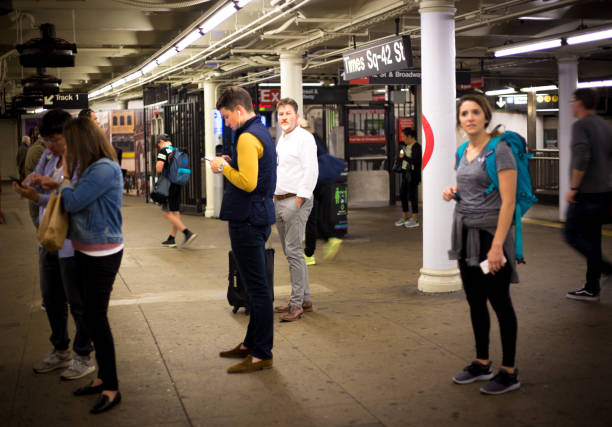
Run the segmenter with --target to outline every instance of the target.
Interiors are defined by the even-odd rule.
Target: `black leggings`
[[[503,357],[502,364],[508,367],[514,367],[515,359],[517,335],[517,320],[512,303],[509,290],[512,270],[510,264],[506,263],[503,268],[494,275],[490,274],[484,275],[479,266],[471,267],[461,258],[459,265],[464,289],[470,308],[471,320],[476,343],[476,359],[489,359],[489,343],[490,319],[487,304],[488,300],[496,313],[498,319],[502,344]],[[484,261],[491,246],[493,237],[487,231],[480,231],[480,261]]]
[[[412,214],[418,214],[419,210],[418,205],[418,189],[419,181],[413,179],[407,178],[405,174],[402,178],[400,188],[400,197],[402,205],[402,212],[409,212],[409,202],[410,202],[412,210],[411,209]]]

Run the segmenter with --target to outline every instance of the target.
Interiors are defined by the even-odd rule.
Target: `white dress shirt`
[[[294,130],[287,134],[283,133],[279,140],[276,148],[278,158],[277,179],[275,195],[281,195],[293,193],[300,197],[308,199],[312,197],[313,191],[316,185],[318,177],[317,147],[313,135],[298,125]]]

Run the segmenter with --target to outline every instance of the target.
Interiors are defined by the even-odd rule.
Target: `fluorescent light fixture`
[[[125,77],[125,82],[128,82],[136,79],[142,76],[143,72],[139,70]]]
[[[165,52],[156,59],[157,64],[160,65],[168,60],[174,56],[179,53],[175,47],[171,47],[168,51]]]
[[[557,108],[552,108],[548,109],[536,109],[536,112],[557,112],[560,110]]]
[[[607,39],[612,38],[612,29],[607,29],[605,30],[597,31],[579,35],[570,37],[567,38],[567,44],[572,45]]]
[[[549,90],[556,90],[559,88],[555,85],[548,85],[546,86],[526,87],[520,89],[521,92],[535,92]]]
[[[111,85],[114,89],[115,88],[119,86],[122,85],[126,82],[125,78],[123,78],[111,83]]]
[[[197,29],[188,35],[180,41],[177,43],[176,48],[179,52],[183,50],[192,44],[200,38],[202,37],[202,34],[199,29]]]
[[[320,87],[324,85],[320,82],[306,82],[301,84],[303,85],[301,86],[306,87]]]
[[[302,82],[302,87],[320,87],[324,85],[320,82],[304,82],[303,84]],[[265,83],[259,83],[260,88],[261,87],[280,87],[282,83],[267,83],[263,82]]]
[[[153,104],[147,105],[147,108],[157,107],[167,103],[169,101],[165,100]]]
[[[578,82],[577,87],[578,88],[585,88],[606,87],[612,87],[612,80],[602,80],[600,81],[582,82]]]
[[[236,5],[238,8],[242,8],[249,4],[252,0],[239,0]]]
[[[259,86],[262,87],[280,87],[280,83],[267,83],[263,82],[265,83],[259,83]]]
[[[34,115],[35,114],[41,113],[46,111],[46,109],[44,108],[38,108],[33,111]]]
[[[553,19],[552,17],[538,16],[522,16],[517,19],[522,20],[541,21],[548,21]]]
[[[500,57],[519,54],[524,53],[560,47],[561,45],[561,39],[553,39],[539,42],[524,44],[512,47],[506,48],[502,48],[495,51],[495,56]]]
[[[377,89],[373,91],[376,93],[386,93],[386,89]]]
[[[273,6],[274,6],[282,1],[283,0],[271,0],[270,5]]]
[[[209,32],[215,28],[230,17],[237,12],[237,10],[233,3],[230,3],[225,6],[216,12],[206,20],[200,28],[201,32],[204,34]]]
[[[513,88],[504,88],[506,89],[502,89],[486,91],[485,94],[487,96],[493,96],[511,94],[517,93],[515,89]]]
[[[143,74],[147,74],[148,73],[157,67],[158,65],[156,61],[152,61],[144,67],[141,70]]]

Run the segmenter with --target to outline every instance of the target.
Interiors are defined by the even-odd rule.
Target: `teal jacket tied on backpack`
[[[169,160],[167,174],[168,179],[174,184],[184,186],[188,184],[191,172],[189,161],[189,157],[187,152],[172,146],[168,147],[173,150]]]
[[[516,133],[511,131],[506,131],[504,134],[498,137],[491,138],[487,144],[486,151],[485,166],[491,182],[485,193],[489,194],[493,191],[499,189],[499,182],[496,165],[496,150],[499,142],[502,141],[506,142],[512,151],[516,161],[517,171],[516,198],[514,215],[515,237],[516,259],[518,263],[524,263],[522,228],[521,218],[537,200],[533,193],[529,169],[529,159],[534,156],[526,152],[527,145],[523,137]],[[470,141],[467,141],[458,148],[456,156],[458,166]]]

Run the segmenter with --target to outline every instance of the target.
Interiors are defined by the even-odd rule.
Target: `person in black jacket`
[[[402,177],[400,189],[400,194],[402,205],[402,217],[395,222],[396,227],[403,226],[407,228],[417,227],[420,225],[418,219],[418,186],[421,180],[421,174],[422,152],[421,146],[416,139],[416,133],[413,129],[407,128],[403,128],[401,133],[402,139],[400,143],[400,148],[398,170]],[[412,215],[409,219],[409,200],[412,208]]]

